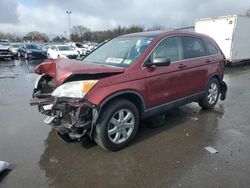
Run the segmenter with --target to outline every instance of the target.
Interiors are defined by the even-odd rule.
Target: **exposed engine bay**
[[[100,107],[85,99],[85,95],[100,81],[98,80],[117,74],[124,73],[124,68],[112,66],[105,66],[97,64],[86,63],[82,63],[78,61],[59,59],[57,60],[52,60],[46,61],[39,65],[35,69],[35,73],[39,75],[35,85],[30,103],[32,105],[37,105],[40,112],[48,117],[43,121],[51,126],[59,133],[57,134],[67,142],[75,140],[80,141],[83,136],[88,135],[92,140],[93,130],[99,114]]]
[[[58,134],[64,141],[69,142],[75,140],[80,141],[81,137],[82,137],[88,133],[88,136],[92,137],[93,126],[97,119],[98,115],[98,106],[92,104],[86,100],[82,99],[77,99],[64,97],[58,98],[51,95],[56,88],[54,81],[50,76],[43,74],[38,79],[35,85],[33,93],[33,98],[30,102],[31,105],[37,105],[39,111],[43,114],[48,116],[44,121],[45,123],[50,125],[56,130]],[[85,79],[92,79],[93,75],[88,76],[83,74],[81,77],[85,77]],[[107,75],[104,74],[100,75],[95,75],[100,78]],[[80,79],[79,76],[74,76],[75,79]],[[72,76],[70,80],[72,80]]]

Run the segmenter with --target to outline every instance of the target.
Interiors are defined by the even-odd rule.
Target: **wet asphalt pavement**
[[[250,83],[250,63],[235,67],[228,68],[225,75],[225,80],[229,88],[227,101],[219,102],[214,110],[208,111],[202,110],[197,104],[193,103],[167,112],[167,124],[161,128],[150,129],[142,124],[136,139],[129,147],[117,152],[108,152],[95,145],[88,149],[82,147],[80,143],[65,144],[59,139],[51,128],[43,123],[44,118],[35,107],[30,107],[29,102],[36,77],[33,71],[34,67],[42,61],[20,61],[0,60],[0,160],[5,160],[11,163],[12,170],[4,177],[0,177],[0,188],[24,188],[53,187],[57,188],[82,187],[190,187],[209,187],[213,188],[220,187],[237,187],[244,188],[250,187]],[[219,153],[211,154],[203,148],[207,146],[211,146],[217,149]]]

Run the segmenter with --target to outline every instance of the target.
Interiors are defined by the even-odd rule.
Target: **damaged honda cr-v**
[[[223,101],[226,97],[227,87],[223,79],[225,64],[224,56],[214,40],[204,35],[186,32],[146,32],[126,35],[111,40],[98,48],[81,61],[64,59],[48,60],[35,68],[35,72],[40,75],[35,85],[31,105],[38,105],[39,112],[48,116],[44,122],[51,125],[57,131],[59,136],[68,141],[80,141],[86,136],[95,140],[97,144],[106,149],[113,151],[121,149],[130,143],[136,135],[140,120],[164,112],[169,109],[192,102],[198,102],[201,107],[208,109],[214,108],[219,98]]]

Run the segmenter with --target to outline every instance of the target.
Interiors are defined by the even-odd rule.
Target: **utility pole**
[[[69,30],[69,41],[71,41],[71,32],[70,19],[70,14],[73,12],[69,11],[67,11],[65,12],[69,15],[68,16]]]

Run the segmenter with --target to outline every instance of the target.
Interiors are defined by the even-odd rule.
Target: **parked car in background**
[[[96,49],[100,44],[96,42],[91,42],[90,44],[92,51]]]
[[[70,59],[76,59],[79,55],[79,53],[71,47],[67,45],[53,45],[48,49],[47,54],[48,59],[50,59],[65,58]]]
[[[71,47],[75,50],[77,51],[80,56],[84,56],[90,53],[91,51],[83,45],[81,43],[77,43],[71,42],[72,43],[67,43],[65,44]]]
[[[94,49],[94,47],[90,45],[90,42],[82,44],[83,46],[86,50],[86,55],[87,55],[93,51]]]
[[[0,39],[0,43],[9,43],[9,40],[7,39]]]
[[[22,44],[20,43],[11,43],[11,47],[10,50],[13,55],[13,56],[17,57],[18,55],[18,50]]]
[[[19,47],[18,52],[18,56],[19,58],[24,57],[25,59],[32,58],[39,58],[43,59],[47,57],[47,55],[43,50],[42,45],[38,44],[23,44]]]
[[[0,43],[0,59],[7,58],[12,58],[13,56],[13,55],[10,50],[11,46],[9,43]]]
[[[47,53],[49,48],[50,48],[51,45],[47,44],[45,44],[42,46],[42,50],[45,55],[46,53],[46,57],[47,57]]]
[[[85,135],[95,140],[98,145],[108,150],[115,151],[125,147],[135,138],[140,120],[164,113],[168,110],[192,102],[197,102],[203,109],[213,109],[219,99],[226,100],[227,87],[223,79],[226,60],[220,49],[214,40],[205,35],[187,32],[165,32],[147,32],[130,34],[115,38],[104,44],[84,58],[82,62],[68,60],[46,61],[35,68],[35,72],[40,75],[35,85],[31,105],[37,105],[40,112],[48,116],[44,121],[53,127],[63,139],[80,141]]]

